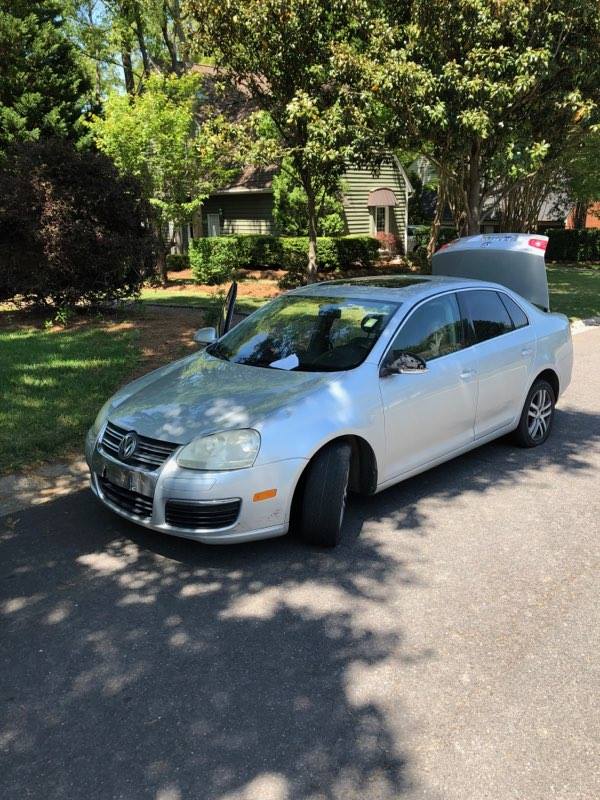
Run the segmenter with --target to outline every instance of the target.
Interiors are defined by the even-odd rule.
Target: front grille
[[[153,502],[152,498],[116,485],[112,483],[104,478],[99,478],[100,487],[106,499],[127,513],[135,515],[142,518],[148,519],[152,516]]]
[[[133,455],[123,463],[141,467],[151,470],[157,470],[180,445],[137,435],[138,444]],[[122,440],[128,431],[109,422],[105,430],[101,443],[101,448],[109,455],[121,461],[119,454],[119,447]]]
[[[165,507],[165,518],[167,523],[175,527],[191,529],[216,529],[228,527],[236,521],[239,515],[241,500],[237,499],[228,501],[210,503],[199,501],[168,500]]]

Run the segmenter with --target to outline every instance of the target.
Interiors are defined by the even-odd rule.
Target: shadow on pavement
[[[331,553],[306,548],[290,537],[242,546],[212,548],[147,532],[126,523],[99,506],[87,491],[0,520],[1,606],[2,645],[1,652],[0,793],[3,798],[150,798],[154,800],[300,800],[398,799],[414,786],[406,753],[409,749],[400,696],[394,699],[393,721],[377,697],[387,664],[398,670],[435,656],[435,652],[408,653],[402,640],[401,606],[387,600],[395,585],[419,588],[419,555],[408,558],[398,542],[408,534],[430,535],[424,505],[432,496],[446,501],[451,515],[453,501],[467,491],[484,494],[490,487],[515,483],[542,466],[555,468],[557,478],[591,468],[585,450],[600,440],[600,415],[560,411],[554,435],[543,449],[519,451],[501,440],[372,498],[356,499],[349,508],[345,544]],[[385,521],[386,531],[372,531],[372,523]]]

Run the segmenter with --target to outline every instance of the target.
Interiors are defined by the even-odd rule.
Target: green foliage
[[[84,132],[79,123],[89,92],[87,76],[75,48],[66,35],[60,4],[54,0],[0,0],[0,137],[0,157],[11,143],[50,137],[78,138]]]
[[[190,262],[189,255],[186,253],[167,254],[166,261],[167,269],[170,271],[183,271],[190,268]]]
[[[366,124],[369,112],[368,93],[351,90],[354,68],[343,53],[351,41],[355,50],[364,48],[372,6],[367,0],[347,0],[343,3],[318,0],[247,0],[243,3],[220,0],[186,0],[185,7],[194,25],[191,40],[197,51],[213,53],[216,63],[231,87],[243,85],[248,94],[250,107],[262,109],[247,120],[247,159],[255,165],[288,162],[296,180],[306,195],[307,227],[312,246],[308,249],[308,273],[313,276],[316,271],[313,249],[318,227],[320,198],[325,194],[334,194],[347,164],[354,162],[363,142],[375,147],[376,131]]]
[[[232,279],[237,269],[282,269],[293,274],[293,281],[297,283],[305,272],[308,237],[280,237],[257,235],[232,235],[217,237],[208,237],[194,240],[190,248],[190,261],[196,282],[207,284],[220,284]],[[371,236],[348,236],[343,237],[318,237],[317,242],[317,254],[320,271],[325,272],[355,268],[371,268],[377,258],[379,243]]]
[[[598,73],[597,44],[600,34],[600,17],[596,0],[546,0],[490,2],[486,0],[467,0],[457,3],[440,0],[415,0],[410,6],[410,21],[404,4],[385,4],[387,28],[392,45],[386,48],[375,42],[372,71],[367,70],[369,84],[377,86],[385,112],[381,118],[393,137],[405,137],[407,116],[411,121],[411,138],[438,168],[441,188],[458,221],[471,233],[478,232],[484,203],[541,169],[575,139],[583,135],[598,118]]]
[[[580,230],[568,229],[549,229],[543,232],[550,238],[546,254],[547,261],[554,261],[587,262],[600,261],[600,229],[584,229]]]
[[[243,265],[239,262],[244,256],[237,236],[229,236],[200,238],[193,241],[189,253],[191,268],[195,279],[198,283],[212,285],[220,285],[232,279],[236,269]]]
[[[303,188],[290,171],[289,164],[284,164],[282,169],[277,173],[273,180],[273,216],[277,230],[282,236],[306,236],[308,232],[307,196]],[[338,236],[343,234],[345,229],[345,218],[339,190],[334,194],[327,194],[319,200],[319,212],[317,227],[317,233],[321,236]]]
[[[51,302],[60,307],[82,302],[108,301],[136,295],[151,267],[154,239],[145,223],[149,210],[140,197],[139,187],[135,180],[119,176],[110,160],[101,154],[76,151],[72,145],[59,139],[43,142],[27,142],[10,149],[0,171],[0,301],[14,299],[42,304]]]
[[[188,222],[214,188],[225,185],[235,172],[235,159],[228,138],[230,130],[219,125],[219,120],[209,120],[200,126],[196,124],[195,115],[202,86],[202,77],[198,75],[166,76],[155,74],[147,80],[144,92],[134,98],[115,93],[106,100],[104,117],[95,117],[92,126],[98,148],[112,159],[121,173],[134,176],[141,184],[145,196],[154,210],[154,226],[166,255],[173,243],[173,237],[164,235],[170,223],[180,225]]]

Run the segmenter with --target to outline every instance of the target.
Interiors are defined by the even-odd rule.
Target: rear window
[[[460,301],[472,323],[476,341],[481,342],[491,339],[509,332],[514,329],[513,323],[506,308],[495,291],[489,290],[472,290],[459,293]]]
[[[509,296],[503,293],[500,293],[500,297],[508,312],[511,318],[515,328],[521,328],[527,326],[529,323],[527,316],[515,301]]]

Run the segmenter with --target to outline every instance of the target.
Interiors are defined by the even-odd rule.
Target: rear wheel
[[[305,480],[300,512],[301,516],[299,530],[301,537],[305,542],[323,547],[334,547],[341,541],[341,532],[346,503],[350,467],[351,449],[346,442],[333,442],[318,453],[310,464]]]
[[[537,379],[530,390],[526,399],[518,427],[514,434],[518,444],[523,447],[535,447],[545,442],[550,434],[554,417],[555,399],[554,390],[548,382],[542,379]]]

